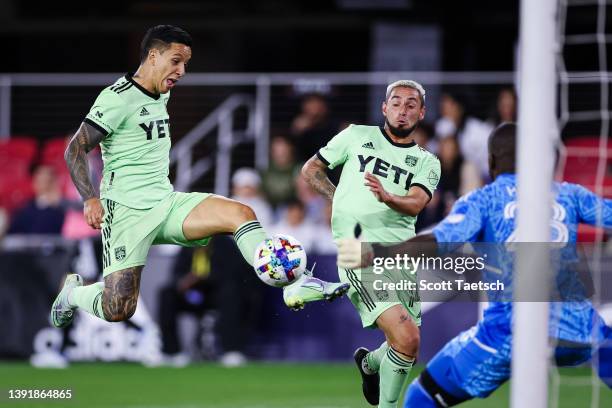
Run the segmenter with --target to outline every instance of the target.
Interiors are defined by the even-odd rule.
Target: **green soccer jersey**
[[[129,73],[115,82],[100,93],[84,121],[107,135],[101,143],[102,156],[104,164],[103,178],[100,187],[101,198],[105,198],[135,209],[146,209],[154,207],[172,192],[173,188],[168,178],[169,170],[169,154],[171,145],[168,113],[166,107],[170,93],[157,95],[151,93],[134,81]]]
[[[397,212],[375,198],[372,192],[364,184],[364,175],[366,171],[377,177],[388,192],[405,196],[411,186],[419,186],[431,197],[438,183],[440,176],[440,164],[437,157],[414,143],[408,144],[399,144],[392,141],[381,127],[372,126],[351,125],[331,139],[327,145],[318,151],[317,156],[331,169],[344,164],[340,180],[334,195],[332,214],[332,229],[334,238],[352,237],[356,223],[361,224],[364,240],[372,242],[395,242],[404,241],[414,236],[416,218]]]

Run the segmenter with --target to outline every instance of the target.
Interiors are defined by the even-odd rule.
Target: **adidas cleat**
[[[362,391],[366,401],[372,405],[378,405],[379,401],[380,388],[380,379],[378,373],[372,374],[368,374],[364,369],[364,363],[367,364],[366,356],[369,352],[369,350],[363,347],[359,347],[354,353],[355,362],[362,378]]]
[[[314,277],[309,273],[304,275],[294,283],[283,288],[283,298],[287,307],[295,311],[303,309],[306,303],[323,300],[332,301],[342,296],[347,293],[350,287],[349,283],[333,282],[327,282]]]
[[[51,308],[50,318],[52,325],[58,328],[63,328],[69,325],[72,321],[74,317],[74,312],[77,307],[68,305],[68,295],[75,287],[79,287],[83,285],[83,281],[81,276],[77,274],[69,274],[66,278],[62,289],[56,298]]]

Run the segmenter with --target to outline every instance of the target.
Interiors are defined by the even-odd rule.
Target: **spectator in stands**
[[[271,207],[262,196],[260,191],[261,179],[256,170],[247,167],[236,170],[232,178],[232,198],[241,202],[252,208],[261,224],[264,228],[272,224],[273,220]]]
[[[33,172],[32,184],[35,197],[15,213],[12,219],[8,234],[61,234],[66,208],[65,204],[62,199],[61,190],[55,170],[51,166],[43,165],[38,165]]]
[[[480,180],[477,181],[480,185],[486,180],[488,180],[488,159],[487,144],[488,138],[494,127],[490,124],[482,121],[467,114],[464,102],[457,96],[446,93],[441,96],[440,105],[440,110],[442,117],[436,122],[435,129],[436,137],[438,141],[446,137],[455,136],[459,144],[460,150],[462,155],[465,160],[472,163],[478,168]]]
[[[517,110],[517,101],[516,94],[513,88],[503,88],[498,93],[496,102],[495,111],[490,121],[494,128],[504,122],[516,122]]]
[[[298,239],[303,245],[307,253],[314,247],[314,243],[318,238],[316,225],[310,222],[306,222],[306,213],[304,205],[300,200],[292,200],[287,204],[284,216],[281,220],[272,227],[273,234],[281,234],[283,233],[291,235]]]
[[[179,315],[183,312],[188,312],[200,319],[206,310],[211,310],[213,306],[211,294],[213,286],[210,278],[211,272],[211,246],[192,248],[182,248],[175,262],[170,283],[159,290],[159,304],[158,315],[162,337],[162,345],[163,359],[157,363],[163,365],[181,366],[185,365],[190,361],[190,357],[181,350],[177,324]]]
[[[234,240],[228,236],[216,236],[212,240],[211,274],[215,286],[214,297],[215,308],[218,313],[217,331],[219,336],[222,353],[219,358],[220,364],[227,367],[233,367],[245,364],[247,360],[246,353],[246,348],[253,332],[260,320],[263,301],[264,286],[259,281],[251,266],[244,261]]]
[[[296,177],[300,173],[301,165],[295,161],[294,147],[290,140],[282,136],[276,136],[272,138],[270,148],[270,164],[269,168],[261,173],[262,183],[262,190],[268,201],[274,208],[282,205],[290,200],[295,198],[294,181]]]
[[[247,361],[245,351],[250,335],[257,323],[261,311],[263,285],[259,283],[251,268],[243,259],[233,239],[227,236],[215,236],[207,247],[182,248],[173,269],[173,274],[167,285],[159,291],[159,308],[158,313],[162,335],[162,350],[164,355],[160,365],[170,365],[179,366],[188,363],[191,357],[182,351],[177,322],[181,313],[191,313],[201,322],[207,312],[215,311],[216,320],[214,332],[218,337],[221,350],[219,361],[222,365],[230,367],[243,365]],[[200,351],[210,357],[216,357],[215,350],[203,350],[204,344],[199,343]],[[204,329],[200,325],[199,332]],[[200,333],[196,336],[201,339]]]
[[[291,126],[291,134],[294,140],[298,150],[299,160],[304,162],[311,158],[318,150],[320,146],[324,146],[339,130],[339,124],[331,119],[328,104],[325,98],[319,94],[311,94],[304,98],[301,105],[301,111],[293,120]]]

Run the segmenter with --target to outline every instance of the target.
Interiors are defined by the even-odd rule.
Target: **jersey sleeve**
[[[84,121],[97,129],[105,135],[108,135],[114,132],[119,126],[126,116],[126,105],[123,99],[117,94],[109,89],[105,89],[100,94],[91,108]]]
[[[576,184],[574,186],[574,195],[578,211],[579,220],[580,222],[592,225],[600,225],[607,229],[612,228],[612,200],[603,198],[584,187]],[[601,219],[597,219],[600,215]]]
[[[353,125],[351,125],[343,130],[335,136],[323,147],[317,152],[317,156],[328,168],[332,169],[346,162],[349,156],[350,145],[353,140],[353,137],[351,137]]]
[[[482,190],[475,190],[456,201],[450,213],[433,229],[433,233],[438,243],[445,242],[475,242],[478,238],[485,225],[485,210],[486,202],[483,196]]]
[[[411,182],[411,186],[417,186],[423,189],[427,193],[431,199],[440,179],[441,169],[440,163],[438,159],[435,155],[429,154],[422,167],[415,175]]]

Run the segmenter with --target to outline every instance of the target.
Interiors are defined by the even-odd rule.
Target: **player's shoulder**
[[[102,101],[107,103],[119,105],[126,104],[128,103],[128,98],[126,98],[126,91],[133,87],[133,83],[125,76],[119,78],[112,84],[104,88],[100,93],[98,97],[98,101]]]
[[[345,128],[344,128],[342,132],[351,133],[349,134],[354,135],[361,136],[359,135],[367,136],[379,131],[379,127],[375,126],[355,124],[351,123]]]
[[[494,201],[499,201],[502,197],[506,197],[513,194],[513,191],[509,191],[506,185],[502,185],[492,182],[480,187],[473,190],[461,196],[457,201],[460,202],[467,202],[480,204],[485,205]],[[505,191],[500,191],[501,188]]]
[[[360,146],[364,145],[364,147],[371,146],[369,147],[374,148],[373,142],[376,143],[376,134],[378,127],[372,126],[353,124],[349,124],[336,135],[344,143],[355,146]]]
[[[562,195],[576,197],[580,198],[582,196],[586,196],[594,193],[586,187],[579,184],[563,181],[565,182],[557,182],[556,184],[557,194]]]
[[[473,190],[468,192],[458,198],[457,201],[458,203],[471,202],[476,202],[480,201],[485,200],[490,193],[487,189],[488,185]]]
[[[415,144],[414,149],[422,157],[426,160],[435,161],[435,162],[439,162],[439,160],[437,156],[432,152],[428,150],[424,147],[418,144]]]
[[[582,186],[582,185],[565,181],[561,181],[563,182],[555,182],[555,186],[556,185],[558,190],[564,192],[573,192],[579,190],[587,190],[586,187]]]

